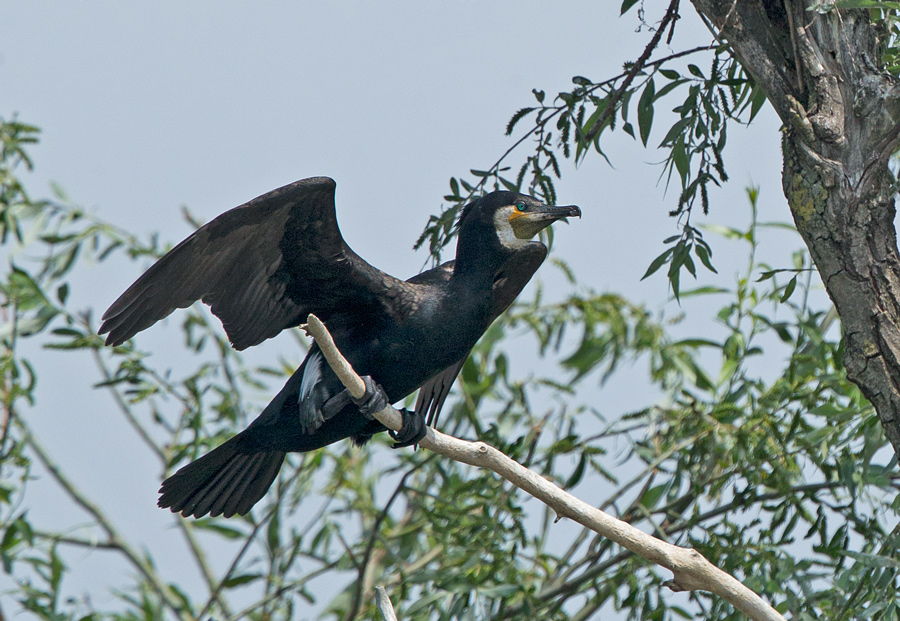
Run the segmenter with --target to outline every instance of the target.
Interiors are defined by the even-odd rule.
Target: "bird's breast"
[[[457,362],[467,354],[487,328],[490,317],[490,298],[480,297],[443,290],[424,290],[403,312],[377,324],[362,324],[344,325],[333,331],[336,343],[360,375],[370,375],[382,386],[393,403],[410,394],[432,377]]]

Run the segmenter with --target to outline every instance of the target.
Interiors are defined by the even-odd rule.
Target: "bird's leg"
[[[365,387],[365,393],[358,399],[353,397],[348,389],[343,390],[332,397],[321,406],[322,415],[326,421],[335,415],[348,405],[352,404],[356,405],[362,415],[371,420],[374,419],[374,413],[379,411],[389,404],[388,398],[381,387],[369,376],[362,376]]]
[[[321,413],[324,420],[330,419],[348,405],[352,404],[352,398],[348,389],[343,390],[327,400],[321,407]]]
[[[322,415],[326,421],[352,402],[356,405],[362,415],[369,419],[373,419],[375,413],[381,410],[390,403],[382,388],[369,376],[362,376],[366,389],[364,395],[358,399],[354,398],[347,388],[329,399],[321,408]],[[399,432],[389,431],[391,437],[396,441],[392,448],[398,448],[415,445],[426,435],[425,415],[403,409],[398,411],[402,414],[402,426]]]

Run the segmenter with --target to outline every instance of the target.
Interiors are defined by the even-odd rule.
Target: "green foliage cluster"
[[[549,100],[544,90],[532,89],[537,104],[521,108],[508,120],[506,135],[522,130],[510,148],[488,168],[469,170],[470,176],[450,178],[450,193],[443,197],[449,204],[441,213],[430,218],[415,247],[427,244],[436,262],[454,234],[452,226],[460,207],[486,189],[505,189],[528,192],[552,204],[556,197],[554,179],[560,178],[560,158],[572,159],[577,165],[592,151],[609,160],[602,146],[602,138],[617,129],[663,154],[660,177],[667,189],[674,178],[680,186],[676,205],[669,214],[678,218],[680,233],[663,241],[668,246],[653,263],[645,278],[666,264],[666,274],[676,300],[680,291],[682,269],[696,279],[692,253],[709,269],[711,250],[696,227],[691,226],[691,214],[698,200],[704,214],[709,213],[709,184],[718,186],[728,180],[725,162],[728,128],[733,124],[750,124],[766,102],[765,94],[742,68],[729,47],[716,41],[649,60],[662,39],[654,36],[638,63],[626,63],[620,75],[598,81],[582,76],[572,77],[573,88]],[[871,0],[842,0],[815,4],[808,10],[868,9],[879,38],[884,69],[896,74],[900,71],[900,3]],[[637,12],[643,28],[669,32],[670,40],[679,3],[670,3],[669,13],[655,28],[645,21],[643,2],[623,0],[620,13]],[[516,168],[508,160],[522,145],[531,143],[532,150]],[[664,137],[655,144],[650,140],[652,129],[662,123],[666,126]],[[659,110],[674,101],[676,105],[668,110]]]
[[[708,184],[720,185],[728,179],[723,159],[729,123],[751,123],[766,99],[725,46],[707,45],[670,55],[637,68],[628,64],[619,76],[597,82],[582,76],[573,77],[574,87],[548,103],[545,91],[533,90],[537,105],[517,110],[506,127],[509,136],[526,120],[532,121],[508,151],[486,170],[471,170],[472,179],[451,178],[450,193],[443,198],[450,204],[440,215],[432,216],[416,245],[427,243],[436,258],[453,237],[452,225],[460,207],[486,188],[525,191],[553,204],[556,194],[553,179],[560,176],[559,155],[581,162],[591,150],[606,158],[601,141],[606,134],[618,129],[647,146],[654,123],[671,122],[657,148],[665,152],[661,176],[669,184],[675,177],[681,187],[677,204],[671,213],[682,218],[682,234],[665,241],[671,245],[653,265],[657,269],[666,263],[673,292],[679,296],[681,269],[687,269],[696,276],[690,256],[691,250],[710,269],[709,250],[698,230],[690,225],[690,216],[698,199],[704,213],[709,209]],[[513,151],[529,139],[535,145],[514,176],[506,161]],[[692,62],[682,69],[674,68],[676,61],[701,54],[711,55],[707,72]],[[654,112],[666,101],[682,96],[670,115],[664,116]]]
[[[272,491],[247,519],[172,520],[187,541],[180,557],[159,558],[151,541],[130,541],[61,468],[29,426],[27,413],[48,370],[35,368],[21,346],[26,341],[51,349],[61,362],[87,352],[96,366],[97,390],[108,392],[134,431],[133,445],[156,456],[166,473],[243,427],[259,408],[252,397],[292,368],[251,368],[224,342],[218,324],[200,311],[191,311],[182,326],[186,352],[196,357],[193,371],[179,378],[133,343],[105,350],[89,314],[68,307],[73,275],[98,261],[158,255],[156,240],[142,242],[62,201],[32,201],[16,179],[15,167],[31,165],[24,147],[35,138],[35,128],[13,121],[2,123],[2,214],[11,260],[0,281],[3,443],[0,482],[0,560],[13,586],[2,594],[4,614],[21,609],[44,619],[235,619],[306,618],[314,604],[324,618],[376,618],[370,597],[375,584],[385,584],[402,619],[583,619],[615,610],[634,619],[740,618],[727,604],[701,593],[671,598],[660,585],[669,576],[631,553],[564,521],[496,476],[419,451],[389,451],[383,438],[360,450],[345,442],[311,454],[290,456]],[[493,325],[463,369],[457,394],[443,419],[444,432],[484,440],[581,497],[666,540],[695,547],[795,619],[892,618],[897,615],[897,476],[873,410],[845,378],[832,312],[810,302],[816,279],[802,252],[786,272],[758,262],[755,253],[762,227],[753,218],[748,229],[713,231],[744,245],[748,265],[731,288],[682,290],[681,298],[717,301],[718,336],[675,337],[680,327],[614,294],[585,290],[562,264],[557,266],[572,286],[563,300],[547,301],[540,290]],[[72,549],[112,556],[127,567],[115,589],[118,604],[99,608],[91,595],[66,592],[66,578],[79,570],[65,559]],[[66,494],[69,503],[91,516],[54,533],[36,529],[29,507],[30,475],[38,468]],[[621,391],[620,372],[635,365],[647,366],[648,388],[661,396],[622,415],[595,407],[596,385]],[[526,378],[516,374],[509,354],[511,336],[538,349],[550,370]],[[197,582],[189,586],[171,580],[167,568],[190,563],[196,568]]]

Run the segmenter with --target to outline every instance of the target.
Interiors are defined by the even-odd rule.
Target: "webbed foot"
[[[402,426],[400,431],[389,431],[390,436],[396,441],[392,448],[399,448],[416,445],[426,435],[427,431],[426,419],[423,413],[402,409],[400,412],[402,416]]]
[[[373,419],[375,413],[387,407],[390,403],[387,396],[379,384],[378,386],[369,375],[361,377],[365,385],[366,390],[363,396],[358,399],[351,396],[351,399],[358,408],[361,414],[369,419]]]

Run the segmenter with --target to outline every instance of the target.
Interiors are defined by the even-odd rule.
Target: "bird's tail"
[[[202,457],[180,469],[161,484],[158,506],[187,516],[201,517],[208,514],[212,517],[223,515],[227,518],[237,514],[244,515],[263,497],[275,478],[287,453],[276,450],[246,451],[247,446],[240,434]]]

